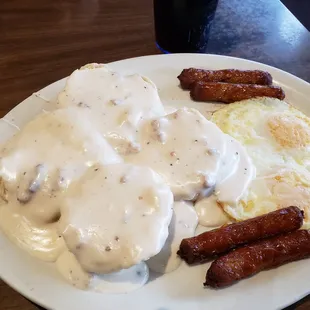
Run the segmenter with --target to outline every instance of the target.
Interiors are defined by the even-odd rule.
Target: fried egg
[[[222,130],[242,143],[256,168],[256,176],[245,193],[237,204],[221,204],[225,211],[236,220],[242,220],[270,212],[274,210],[292,205],[299,207],[305,211],[305,226],[310,227],[310,120],[306,115],[284,102],[276,99],[266,98],[253,99],[231,104],[219,110],[213,114],[212,119]]]

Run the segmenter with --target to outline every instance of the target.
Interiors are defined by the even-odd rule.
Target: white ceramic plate
[[[189,267],[184,264],[175,272],[159,277],[152,277],[148,284],[141,289],[128,294],[118,295],[107,295],[81,291],[67,284],[56,271],[53,264],[49,264],[36,260],[10,243],[4,235],[0,233],[0,277],[23,295],[46,308],[56,310],[120,310],[124,309],[147,310],[196,310],[200,309],[221,310],[234,309],[243,310],[280,309],[302,298],[310,292],[310,259],[289,264],[276,269],[264,272],[228,288],[221,290],[204,289],[202,285],[209,264],[193,267]],[[211,69],[236,68],[245,69],[260,69],[268,71],[273,75],[275,82],[283,87],[287,95],[287,101],[306,113],[310,116],[310,85],[302,80],[280,70],[261,64],[240,59],[214,55],[180,54],[149,56],[110,63],[110,67],[115,70],[130,73],[138,72],[151,78],[158,86],[161,98],[165,104],[178,107],[187,106],[197,108],[204,114],[219,107],[219,105],[200,103],[195,103],[190,100],[188,92],[182,91],[178,86],[177,76],[184,67],[203,67]],[[43,89],[25,100],[4,117],[0,124],[0,142],[4,141],[16,131],[9,123],[21,126],[31,119],[43,109],[50,109],[60,90],[64,87],[65,78]]]

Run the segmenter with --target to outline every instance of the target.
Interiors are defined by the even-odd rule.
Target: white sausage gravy
[[[124,75],[108,70],[105,65],[91,64],[74,71],[67,81],[65,89],[60,93],[54,111],[40,114],[31,121],[14,136],[4,143],[0,152],[0,227],[10,240],[36,258],[55,264],[62,277],[76,288],[104,293],[126,293],[143,286],[148,280],[149,272],[167,273],[177,269],[181,262],[176,253],[182,239],[193,236],[198,223],[211,228],[230,221],[220,207],[221,203],[236,204],[255,175],[255,170],[245,150],[237,141],[225,134],[214,124],[206,119],[197,110],[184,108],[166,115],[154,84],[140,75]]]

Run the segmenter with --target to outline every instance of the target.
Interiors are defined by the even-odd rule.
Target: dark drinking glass
[[[178,53],[184,53],[188,52],[199,53],[204,53],[206,50],[211,25],[214,17],[218,2],[218,0],[154,0],[154,7],[155,27],[156,41],[158,46],[163,52]]]

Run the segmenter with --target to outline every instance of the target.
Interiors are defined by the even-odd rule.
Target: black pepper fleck
[[[109,246],[108,245],[105,249],[105,251],[109,252],[110,250],[111,252],[111,247]]]
[[[138,271],[136,272],[137,276],[141,277],[142,276],[142,272],[140,271]]]
[[[173,166],[172,162],[170,165],[171,166]]]
[[[26,175],[26,172],[24,172],[23,175]]]
[[[147,142],[147,145],[151,144],[149,143],[151,142]]]
[[[98,171],[99,169],[100,168],[96,168],[95,170],[94,168],[94,171]]]
[[[119,237],[117,235],[115,238],[115,241],[119,241]]]

